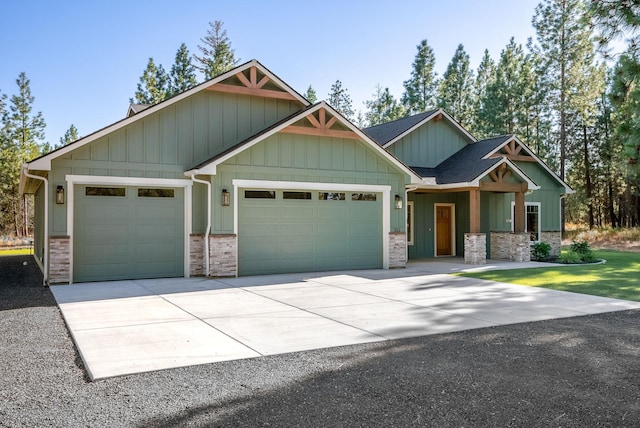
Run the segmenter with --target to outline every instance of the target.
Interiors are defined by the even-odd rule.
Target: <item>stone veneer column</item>
[[[511,257],[511,252],[512,232],[490,232],[491,253],[490,256],[491,259],[504,259],[509,260]]]
[[[237,236],[234,234],[209,235],[209,251],[210,269],[209,276],[216,277],[228,277],[237,275]]]
[[[389,232],[389,268],[402,268],[406,267],[407,259],[407,251],[406,232]]]
[[[486,233],[465,233],[464,242],[464,255],[465,263],[470,264],[486,264]]]
[[[546,232],[542,231],[541,234],[541,242],[545,242],[551,245],[551,250],[550,255],[559,256],[561,251],[561,242],[562,240],[560,231]]]
[[[513,234],[511,244],[511,255],[510,260],[516,262],[527,262],[531,260],[530,247],[530,235],[527,233],[520,233],[518,234]]]
[[[62,283],[71,283],[70,272],[70,240],[69,236],[53,236],[49,238],[49,284]]]
[[[189,272],[190,276],[204,276],[204,235],[200,234],[191,234],[189,238]]]

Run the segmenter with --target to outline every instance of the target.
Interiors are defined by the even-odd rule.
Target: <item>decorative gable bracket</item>
[[[237,80],[239,84],[221,83],[216,83],[208,87],[207,90],[234,94],[258,96],[265,98],[271,98],[298,101],[298,99],[290,92],[273,89],[265,89],[265,85],[272,81],[269,76],[265,75],[259,76],[257,66],[251,66],[248,70],[248,77],[245,70],[242,70],[233,75]]]
[[[293,124],[282,129],[280,132],[303,135],[312,135],[351,139],[360,139],[360,137],[353,131],[341,129],[332,129],[333,125],[337,122],[338,118],[334,115],[327,120],[328,115],[325,108],[320,108],[317,112],[317,116],[313,113],[306,115],[305,119],[309,122],[311,126],[304,126]]]
[[[489,158],[494,158],[503,157],[513,161],[534,162],[538,162],[535,158],[531,156],[525,150],[522,155],[521,153],[523,146],[513,138],[508,143],[501,147],[496,153],[492,154]]]

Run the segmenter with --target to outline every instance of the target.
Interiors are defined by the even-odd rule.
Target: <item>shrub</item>
[[[570,247],[571,252],[578,254],[581,262],[586,263],[590,263],[596,261],[592,251],[588,242],[586,241],[582,241],[574,240]]]
[[[580,254],[579,254],[574,251],[567,251],[569,252],[564,252],[559,256],[557,260],[559,263],[570,264],[577,264],[582,263],[582,260]]]
[[[550,254],[551,250],[551,245],[545,242],[539,242],[533,245],[532,254],[532,258],[535,260],[544,260],[548,258]]]

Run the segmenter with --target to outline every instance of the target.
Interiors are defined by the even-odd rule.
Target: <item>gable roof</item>
[[[285,128],[298,122],[314,112],[324,109],[330,114],[337,119],[339,123],[355,134],[358,138],[392,163],[400,170],[410,176],[413,182],[421,182],[420,177],[411,169],[404,164],[390,153],[385,150],[358,128],[324,101],[321,101],[287,117],[269,127],[264,129],[232,147],[197,165],[185,172],[185,175],[189,176],[198,174],[209,175],[215,175],[217,166],[234,156],[275,134],[281,131]]]
[[[436,109],[422,113],[364,129],[364,132],[368,135],[381,146],[386,148],[393,144],[399,140],[424,124],[434,119],[440,118],[444,117],[456,128],[472,142],[478,141],[454,119],[442,109]]]
[[[468,145],[445,160],[434,168],[411,167],[425,179],[431,178],[435,186],[477,186],[482,178],[501,165],[506,163],[523,181],[527,182],[530,189],[539,189],[538,185],[531,180],[524,172],[508,159],[504,157],[487,157],[493,152],[511,140],[513,136],[508,135],[475,142]]]
[[[142,111],[151,106],[150,104],[140,104],[130,103],[129,107],[127,111],[126,117],[129,117],[134,115]]]
[[[51,160],[61,156],[122,128],[130,124],[142,119],[160,110],[176,103],[194,94],[232,77],[238,73],[249,69],[254,66],[263,74],[268,77],[278,86],[291,94],[294,99],[298,101],[304,106],[308,106],[310,102],[292,88],[269,70],[257,60],[253,59],[220,75],[202,83],[182,93],[142,110],[135,114],[120,120],[80,139],[72,143],[57,149],[49,153],[36,158],[26,163],[29,170],[42,170],[49,171],[51,168]]]
[[[540,166],[541,166],[564,188],[567,194],[572,194],[576,192],[563,180],[554,172],[549,167],[545,162],[541,159],[528,147],[514,135],[506,135],[504,141],[497,145],[482,158],[487,159],[496,153],[505,146],[512,141],[514,141],[521,146],[524,151],[530,156],[534,158]]]

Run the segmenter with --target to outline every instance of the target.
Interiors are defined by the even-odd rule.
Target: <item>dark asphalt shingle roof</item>
[[[408,130],[436,112],[438,110],[431,110],[423,113],[389,122],[371,127],[363,129],[364,132],[378,144],[382,146]]]
[[[512,135],[506,135],[484,140],[469,144],[465,147],[441,163],[435,168],[429,168],[411,167],[414,171],[422,177],[435,177],[437,184],[449,184],[454,183],[469,182],[474,180],[485,171],[493,166],[502,159],[498,158],[482,159],[488,154],[504,143],[512,137]]]

